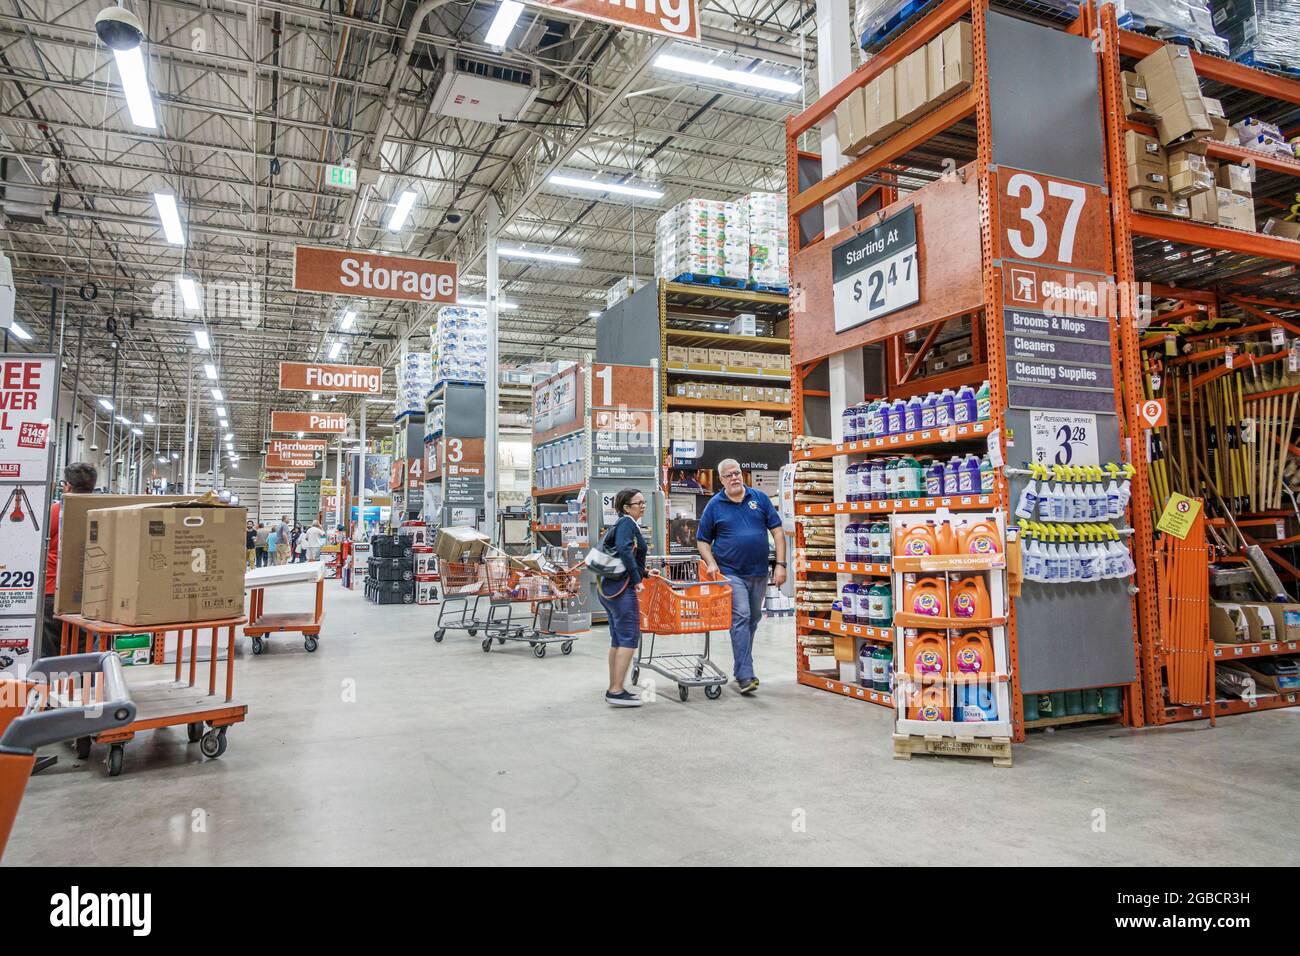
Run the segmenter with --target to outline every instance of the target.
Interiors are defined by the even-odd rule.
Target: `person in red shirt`
[[[51,505],[49,521],[49,545],[47,553],[44,599],[44,622],[40,652],[40,658],[58,655],[60,649],[61,633],[61,624],[54,616],[54,602],[59,550],[61,502],[57,501]],[[92,465],[77,461],[66,466],[61,487],[62,494],[74,493],[79,494],[93,493],[97,479],[97,471]]]

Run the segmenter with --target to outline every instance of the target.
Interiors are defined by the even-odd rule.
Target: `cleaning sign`
[[[1157,529],[1174,536],[1181,540],[1185,540],[1201,508],[1201,502],[1173,492],[1157,524]]]

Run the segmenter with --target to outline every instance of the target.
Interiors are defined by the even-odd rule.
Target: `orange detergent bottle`
[[[962,632],[950,640],[950,648],[954,674],[958,677],[973,676],[979,674],[990,674],[994,672],[993,647],[989,631],[981,629]]]
[[[904,648],[907,676],[911,686],[908,697],[907,717],[911,719],[931,721],[950,719],[947,678],[948,642],[943,631],[921,631],[907,634]]]
[[[949,589],[949,616],[954,618],[985,619],[991,617],[991,600],[983,576],[976,574],[955,579]]]
[[[999,553],[1003,550],[1001,539],[996,523],[988,521],[977,521],[972,523],[963,523],[956,530],[957,547],[954,553],[980,555]]]
[[[936,617],[946,616],[947,598],[947,588],[943,576],[919,576],[910,584],[905,583],[903,612]]]
[[[908,698],[907,718],[915,720],[930,721],[949,720],[951,714],[946,684],[941,683],[925,684],[910,691]]]
[[[901,528],[896,532],[893,555],[898,556],[908,556],[912,557],[937,554],[939,545],[934,525],[928,522]]]

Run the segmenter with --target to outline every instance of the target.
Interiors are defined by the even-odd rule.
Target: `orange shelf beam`
[[[993,422],[989,420],[922,430],[894,435],[793,450],[794,461],[824,459],[846,454],[877,452],[890,452],[901,449],[922,447],[968,440],[985,435],[993,429]]]
[[[665,404],[669,407],[696,408],[701,409],[742,410],[751,409],[781,413],[790,413],[790,406],[785,404],[766,402],[751,402],[688,398],[675,396],[670,396],[665,399]]]
[[[1216,249],[1300,264],[1300,241],[1208,225],[1187,220],[1166,218],[1134,212],[1131,216],[1132,232],[1138,235],[1212,249]]]
[[[1289,79],[1216,57],[1192,52],[1191,57],[1197,76],[1256,93],[1271,98],[1300,104],[1300,81]],[[1162,40],[1125,30],[1119,30],[1119,50],[1122,55],[1141,58],[1154,52],[1165,44]]]

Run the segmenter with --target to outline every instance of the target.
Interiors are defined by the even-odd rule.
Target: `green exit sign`
[[[326,185],[335,188],[352,190],[356,188],[357,171],[353,166],[327,165],[326,170]]]

